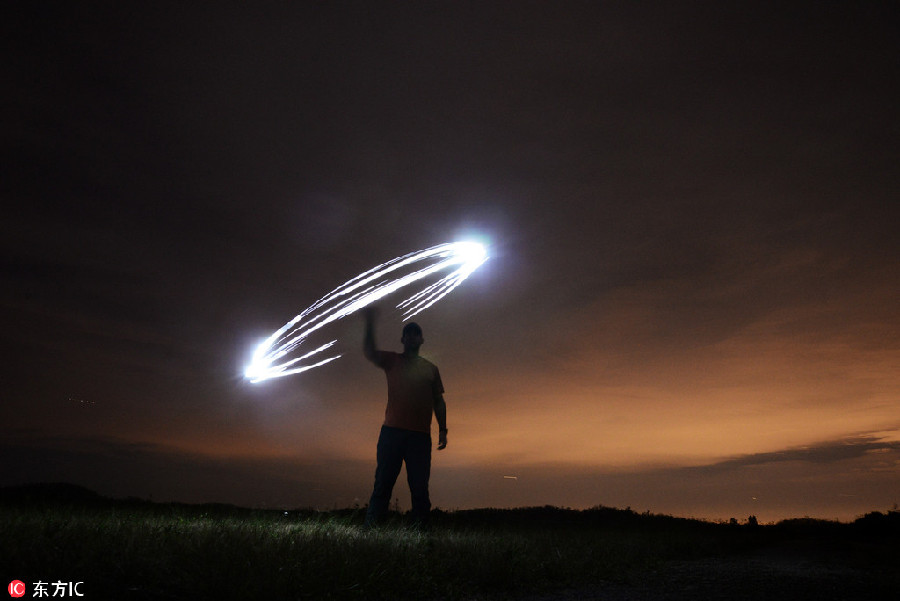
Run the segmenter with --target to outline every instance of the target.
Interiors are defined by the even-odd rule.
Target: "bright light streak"
[[[288,358],[312,333],[393,293],[428,276],[443,274],[439,279],[397,304],[405,321],[435,304],[471,275],[488,257],[485,247],[481,243],[464,241],[443,244],[398,257],[375,267],[351,279],[317,301],[270,336],[256,348],[250,364],[245,370],[245,377],[253,382],[300,373],[339,359],[340,354],[320,359],[319,355],[335,344],[337,339],[295,358]]]

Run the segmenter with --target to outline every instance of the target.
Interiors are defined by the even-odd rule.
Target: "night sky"
[[[432,501],[442,509],[546,505],[580,508],[603,505],[711,519],[813,517],[848,519],[900,503],[900,11],[893,2],[709,2],[671,2],[15,3],[4,8],[0,252],[2,485],[66,480],[114,496],[272,507],[342,507],[367,503],[386,394],[385,377],[362,356],[363,319],[350,315],[334,327],[347,351],[340,360],[301,375],[251,385],[242,375],[255,344],[329,291],[380,262],[439,243],[476,238],[488,244],[490,259],[450,296],[416,317],[426,333],[422,353],[441,368],[448,408],[449,446],[433,456]],[[382,302],[378,346],[399,351],[401,314]],[[402,475],[394,494],[406,508],[409,494]]]

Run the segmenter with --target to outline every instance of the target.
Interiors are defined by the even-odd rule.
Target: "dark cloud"
[[[863,434],[858,436],[780,451],[763,453],[757,453],[731,459],[709,465],[685,469],[708,471],[733,471],[741,468],[759,466],[772,463],[803,462],[821,464],[828,464],[860,458],[873,453],[888,453],[900,451],[900,442],[881,436]]]

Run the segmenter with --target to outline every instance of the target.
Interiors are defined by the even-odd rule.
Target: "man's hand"
[[[370,305],[362,308],[362,314],[366,321],[367,322],[373,322],[377,320],[379,314],[379,310],[375,305]]]
[[[438,451],[444,449],[447,445],[447,430],[439,430],[439,442],[437,447]]]

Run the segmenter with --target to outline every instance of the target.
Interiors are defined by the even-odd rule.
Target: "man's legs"
[[[403,431],[383,426],[380,433],[377,446],[377,464],[374,489],[369,502],[365,522],[369,526],[375,525],[386,512],[388,508],[393,488],[402,466],[403,456]]]
[[[427,525],[431,507],[428,488],[430,475],[431,455],[432,442],[429,434],[418,432],[409,432],[404,456],[406,463],[407,478],[411,494],[412,516],[414,521],[419,525]]]

